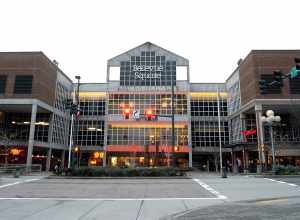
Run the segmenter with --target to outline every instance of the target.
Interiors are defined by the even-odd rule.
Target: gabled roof
[[[188,59],[185,58],[167,50],[150,42],[146,42],[138,46],[123,53],[108,60],[108,65],[113,66],[118,66],[120,65],[120,61],[125,61],[130,59],[130,56],[140,56],[142,50],[143,51],[150,51],[148,50],[154,51],[159,53],[159,55],[165,55],[168,59],[176,61],[177,65],[187,66],[189,63]]]

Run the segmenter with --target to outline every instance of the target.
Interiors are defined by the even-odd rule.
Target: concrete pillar
[[[263,169],[265,163],[265,159],[263,150],[264,140],[263,128],[261,119],[262,115],[262,105],[257,105],[256,103],[255,108],[256,121],[257,135],[257,140],[259,159],[260,164],[258,166],[258,173],[261,173]]]
[[[33,104],[32,105],[31,117],[30,126],[29,139],[28,144],[27,155],[27,159],[26,163],[27,169],[28,170],[30,171],[32,163],[32,156],[34,140],[35,126],[36,120],[37,108],[37,104],[35,103]]]
[[[52,152],[52,148],[49,148],[47,154],[46,167],[46,171],[47,173],[50,169],[51,161]]]
[[[64,169],[65,165],[64,166],[65,160],[65,150],[62,150],[61,157],[61,168]]]

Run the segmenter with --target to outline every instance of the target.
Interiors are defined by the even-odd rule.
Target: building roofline
[[[227,82],[238,69],[249,57],[253,55],[266,54],[270,53],[271,54],[277,53],[288,54],[292,52],[296,53],[300,53],[300,49],[253,49],[243,58],[241,62],[227,78],[226,81]]]
[[[36,55],[42,55],[45,59],[46,57],[46,59],[51,66],[59,70],[62,74],[63,75],[72,83],[74,82],[59,68],[59,67],[53,63],[47,55],[42,51],[5,51],[1,51],[0,54],[18,54],[31,55],[35,54]]]
[[[127,50],[127,51],[120,54],[109,59],[108,59],[107,63],[108,62],[120,56],[125,55],[131,51],[136,49],[142,46],[147,45],[152,45],[166,51],[167,52],[181,58],[182,59],[187,60],[188,62],[190,61],[186,58],[179,55],[164,48],[152,43],[148,41],[131,49]]]

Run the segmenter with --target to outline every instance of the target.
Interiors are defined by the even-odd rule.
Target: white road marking
[[[0,189],[3,188],[19,184],[24,183],[35,181],[39,180],[41,179],[26,179],[28,180],[19,181],[3,185],[0,185]]]
[[[19,198],[12,197],[8,198],[0,198],[0,200],[52,200],[71,201],[114,201],[142,201],[142,200],[146,201],[150,201],[165,200],[165,201],[172,200],[219,200],[224,198],[222,198],[216,197],[218,198],[54,198],[56,197],[51,198],[47,197],[43,198],[35,198],[37,197],[29,198]]]
[[[283,184],[286,184],[292,186],[297,187],[298,185],[292,183],[288,183],[283,181],[276,180],[269,178],[263,178],[274,182],[275,182]]]
[[[208,191],[216,196],[217,196],[218,199],[226,199],[228,198],[217,191],[215,190],[211,187],[205,183],[199,180],[200,179],[195,179],[195,177],[193,180],[198,183],[198,184],[204,188]]]
[[[6,185],[1,185],[0,188],[4,188],[10,186],[19,184],[22,182],[13,182],[15,183],[4,184]]]

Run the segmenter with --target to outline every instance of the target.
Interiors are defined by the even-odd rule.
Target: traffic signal
[[[261,95],[262,94],[266,94],[267,93],[268,85],[267,81],[265,80],[259,80],[259,86]]]
[[[153,116],[153,111],[150,109],[146,111],[145,118],[147,121],[151,121]]]
[[[123,111],[123,115],[125,119],[129,119],[130,115],[131,112],[129,108],[125,108]]]
[[[283,74],[281,70],[276,70],[274,71],[273,72],[273,78],[274,82],[273,87],[277,87],[281,88],[283,85],[284,74]]]
[[[65,104],[65,108],[66,110],[70,110],[72,107],[73,103],[72,99],[66,99]]]
[[[72,104],[71,109],[71,114],[77,114],[77,112],[78,108],[76,104]]]
[[[298,77],[300,74],[300,58],[295,57],[297,58],[294,59],[295,63],[295,64],[294,68],[293,66],[290,72],[291,79]]]

